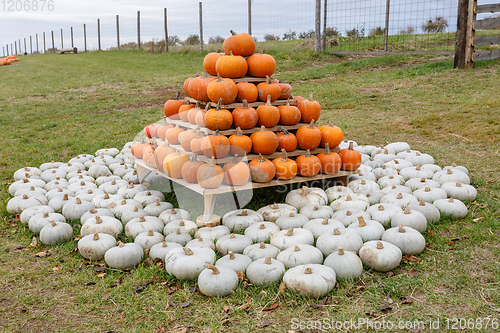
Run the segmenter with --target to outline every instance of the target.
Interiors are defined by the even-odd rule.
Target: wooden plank
[[[172,124],[177,125],[184,128],[193,129],[199,128],[203,133],[207,134],[215,134],[215,131],[210,130],[206,128],[200,128],[196,124],[192,124],[188,122],[185,122],[179,119],[177,120],[173,120],[169,119],[168,122]],[[299,123],[294,125],[280,125],[270,128],[266,128],[266,130],[273,131],[279,131],[282,126],[289,131],[297,129],[304,125],[309,125],[305,123]],[[236,130],[233,126],[233,128],[223,131],[219,131],[219,133],[228,136],[236,134]],[[260,127],[256,127],[242,131],[243,134],[249,134],[260,130]]]
[[[500,3],[498,4],[492,4],[478,5],[476,8],[476,14],[485,13],[489,13],[500,12]]]
[[[335,179],[344,179],[350,175],[357,173],[354,171],[340,171],[336,174],[330,175],[319,174],[313,177],[305,177],[297,176],[289,180],[280,180],[274,179],[266,183],[254,183],[250,181],[244,185],[240,186],[233,186],[222,184],[218,187],[214,189],[205,189],[200,186],[201,185],[189,183],[182,179],[174,179],[170,178],[165,174],[160,172],[156,169],[146,166],[142,159],[136,159],[136,164],[141,167],[141,170],[148,169],[162,176],[171,180],[176,183],[203,195],[211,195],[246,190],[275,186],[318,180]]]
[[[437,54],[448,55],[456,53],[453,51],[393,51],[386,52],[384,51],[359,51],[361,52],[355,51],[328,51],[327,54],[333,54],[331,55],[342,54],[346,54],[346,55],[350,54],[373,55],[416,55]]]
[[[497,18],[487,18],[480,20],[476,20],[474,24],[474,29],[478,30],[482,30],[495,29],[495,30],[500,29],[500,17],[495,17]]]
[[[473,60],[476,61],[489,60],[496,59],[500,58],[500,50],[493,50],[489,51],[475,52],[473,56]]]
[[[245,77],[231,79],[236,83],[243,82],[255,83],[259,83],[267,81],[266,80],[266,78],[246,76],[243,76]],[[217,76],[213,76],[207,75],[212,78],[217,78]]]
[[[491,45],[500,44],[500,35],[497,35],[493,36],[475,36],[475,39],[474,37],[473,42],[474,46],[478,46]]]
[[[201,106],[205,107],[207,105],[205,104],[210,104],[211,107],[215,108],[217,105],[217,103],[209,102],[202,102],[197,100],[190,97],[185,97],[184,100],[190,103],[194,104],[197,102],[201,103],[200,104],[200,108]],[[291,104],[298,102],[294,99],[290,99],[288,100],[277,100],[271,103],[271,104],[275,106],[282,105],[286,105],[288,101]],[[243,103],[231,103],[229,104],[221,105],[221,108],[226,109],[234,109],[234,108],[243,106]],[[257,102],[248,103],[249,108],[250,107],[257,108],[258,106],[266,104],[266,102],[257,101]]]

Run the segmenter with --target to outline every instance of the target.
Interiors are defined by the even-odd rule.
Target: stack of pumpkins
[[[338,153],[332,151],[343,141],[343,132],[339,127],[329,124],[318,127],[315,122],[320,118],[321,105],[310,95],[308,99],[292,95],[292,86],[271,78],[276,68],[276,61],[270,54],[255,53],[255,42],[249,34],[241,33],[227,38],[223,45],[224,53],[216,52],[207,54],[203,63],[205,71],[203,76],[190,77],[184,81],[184,91],[191,99],[181,100],[177,97],[166,102],[164,107],[165,124],[152,124],[145,127],[144,134],[150,138],[158,138],[166,142],[158,145],[153,143],[139,144],[132,149],[135,157],[143,159],[145,164],[166,173],[170,178],[182,178],[188,182],[196,182],[205,188],[215,188],[224,182],[230,185],[243,185],[250,181],[264,183],[273,179],[288,180],[296,176],[313,177],[319,173],[335,175],[340,169],[354,171],[361,165],[361,155],[350,147]],[[197,160],[200,154],[213,159],[207,163]],[[287,153],[296,151],[293,155],[300,155],[295,160],[288,157]],[[234,156],[234,161],[220,160],[227,156]],[[252,160],[247,164],[241,159],[251,153],[247,158]],[[321,146],[325,151],[316,151],[317,155],[310,154]],[[281,152],[280,156],[267,157],[277,151]],[[218,131],[225,131],[233,134],[228,137]],[[209,135],[205,135],[205,128],[211,131]],[[249,106],[253,101],[256,108]],[[168,120],[174,120],[176,126]],[[225,164],[223,169],[218,164]],[[243,131],[252,135],[244,135]]]

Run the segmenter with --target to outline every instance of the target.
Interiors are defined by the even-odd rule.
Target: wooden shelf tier
[[[145,171],[154,172],[170,180],[194,191],[202,195],[212,195],[245,190],[275,186],[297,183],[317,180],[330,179],[335,179],[343,183],[346,187],[348,176],[357,173],[354,171],[339,171],[338,173],[329,175],[327,174],[319,174],[313,177],[305,177],[297,176],[289,180],[282,180],[274,179],[266,183],[257,183],[250,181],[241,186],[234,186],[223,184],[214,189],[206,189],[195,183],[191,183],[187,182],[183,179],[176,179],[170,178],[167,174],[160,172],[155,168],[151,168],[144,163],[142,159],[136,159],[137,171],[139,178]]]
[[[243,77],[231,79],[236,83],[243,82],[253,83],[257,83],[266,82],[266,78],[264,77],[259,77],[245,76]],[[210,78],[214,78],[216,79],[219,77],[215,76],[211,76],[209,75]]]
[[[215,108],[217,105],[217,103],[200,101],[192,98],[190,97],[185,97],[184,100],[190,103],[195,104],[197,102],[204,107],[206,104],[210,104],[210,106]],[[275,106],[283,105],[287,105],[287,101],[291,104],[296,103],[296,99],[289,99],[287,100],[275,100],[274,102],[270,103]],[[243,103],[238,102],[234,103],[233,103],[221,105],[221,108],[226,109],[234,109],[234,108],[243,106]],[[257,101],[256,102],[248,103],[248,106],[251,107],[256,108],[261,105],[265,105],[266,103],[267,102]]]

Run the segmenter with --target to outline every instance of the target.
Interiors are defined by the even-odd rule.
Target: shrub
[[[196,45],[200,43],[200,39],[198,35],[194,34],[196,35],[191,35],[182,43],[185,45]]]
[[[297,39],[297,33],[294,31],[289,30],[288,32],[284,33],[283,40],[293,40]]]
[[[334,37],[337,38],[341,35],[336,27],[327,27],[325,31],[324,30],[324,35],[328,38]]]
[[[301,39],[306,39],[315,38],[315,32],[314,30],[310,30],[306,32],[303,32],[299,33],[298,38]]]
[[[448,24],[447,20],[440,16],[438,16],[433,20],[429,20],[424,23],[422,27],[423,31],[427,33],[437,33],[444,32],[448,26]]]
[[[380,27],[376,27],[376,28],[370,30],[369,35],[369,37],[374,37],[381,36],[385,35],[385,28]]]
[[[225,39],[224,38],[220,36],[215,36],[217,37],[210,37],[208,41],[209,44],[220,44],[224,43]]]
[[[400,30],[399,34],[413,34],[416,30],[415,28],[411,26],[407,26],[407,28],[405,29]]]
[[[272,34],[267,34],[264,36],[264,40],[267,41],[279,41],[280,39],[280,37]]]

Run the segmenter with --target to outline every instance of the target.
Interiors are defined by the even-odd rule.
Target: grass
[[[76,241],[56,246],[29,247],[32,236],[28,229],[6,212],[7,190],[15,170],[25,166],[36,166],[51,160],[66,161],[79,153],[92,153],[101,148],[118,147],[133,139],[145,124],[161,119],[163,102],[181,88],[183,80],[200,70],[204,54],[189,51],[159,55],[133,51],[98,52],[75,55],[46,55],[21,57],[20,63],[3,67],[0,85],[0,135],[2,146],[0,153],[0,254],[0,289],[0,326],[4,332],[40,332],[51,331],[74,332],[176,332],[188,328],[192,332],[279,332],[291,330],[314,333],[315,320],[348,321],[366,318],[394,323],[424,321],[423,331],[430,331],[429,322],[440,319],[441,331],[454,331],[445,325],[447,318],[497,318],[500,305],[499,196],[498,163],[500,127],[497,114],[500,107],[500,64],[499,60],[475,63],[473,71],[453,70],[453,58],[428,56],[340,57],[301,51],[296,42],[275,44],[263,43],[264,49],[278,59],[278,76],[293,85],[295,94],[306,96],[312,91],[323,107],[322,122],[330,120],[344,129],[345,137],[361,144],[382,145],[396,141],[406,141],[414,148],[433,155],[440,166],[458,163],[467,166],[480,196],[470,205],[469,216],[460,220],[442,219],[425,235],[428,245],[416,262],[403,263],[390,274],[366,270],[361,279],[341,282],[324,302],[294,294],[287,290],[281,296],[277,285],[264,287],[240,286],[234,295],[224,298],[207,298],[196,292],[193,281],[175,281],[163,270],[144,262],[130,272],[106,269],[103,277],[98,276],[97,267],[74,252]],[[284,198],[285,191],[267,188],[255,192],[248,207],[254,209]],[[185,193],[196,213],[201,200]],[[292,326],[292,317],[304,322],[302,328]],[[230,209],[219,204],[215,212],[221,214]],[[52,255],[39,258],[34,254],[45,251]],[[280,304],[275,310],[263,311],[275,303]],[[362,325],[358,331],[373,331]],[[481,222],[472,222],[477,217],[485,217]]]

